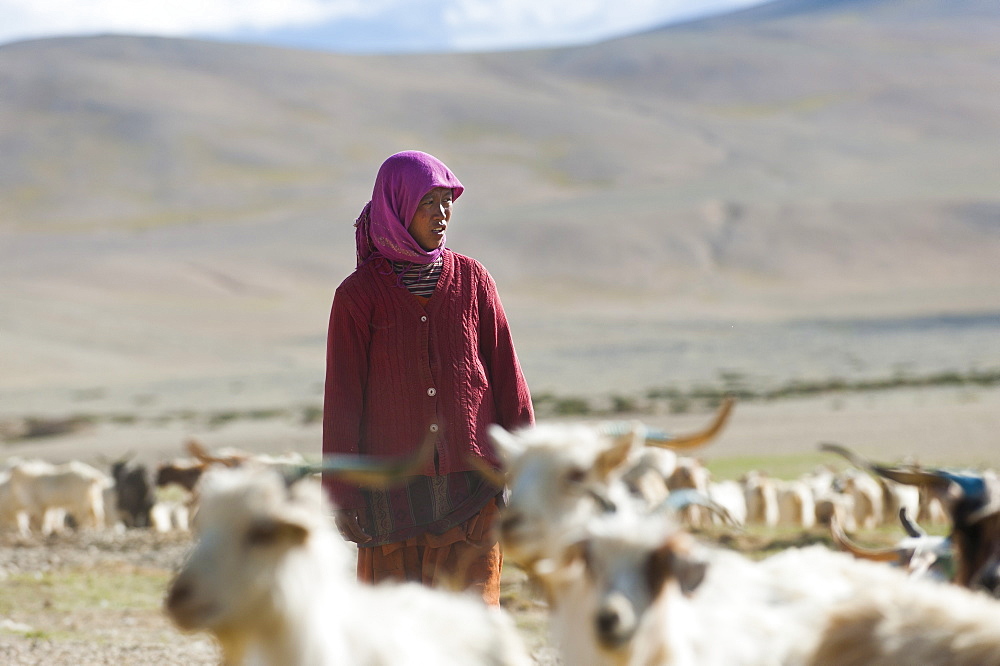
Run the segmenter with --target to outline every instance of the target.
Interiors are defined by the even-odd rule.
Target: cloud
[[[261,30],[376,14],[397,3],[391,0],[34,0],[0,0],[0,41],[56,35],[99,33],[131,33],[176,36],[227,32],[240,29]]]
[[[445,15],[450,25],[456,29],[453,44],[459,48],[490,42],[515,45],[519,42],[535,44],[577,43],[629,33],[678,21],[757,4],[766,0],[567,0],[563,1],[527,0],[452,0]]]
[[[465,50],[511,48],[580,43],[652,27],[676,20],[757,3],[761,0],[0,0],[0,42],[47,36],[110,33],[236,38],[251,37],[253,41],[293,44],[297,36],[313,47],[323,47],[324,39],[336,38],[329,48],[345,43],[353,50],[393,50],[388,44],[398,44],[398,50]]]

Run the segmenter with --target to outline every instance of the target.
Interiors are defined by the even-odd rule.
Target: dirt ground
[[[219,664],[219,654],[210,637],[179,633],[159,607],[167,584],[192,543],[189,535],[181,532],[161,534],[148,530],[74,532],[33,539],[0,534],[0,664],[85,666],[109,664],[139,666]],[[538,665],[558,664],[555,650],[548,645],[546,630],[546,608],[523,572],[514,567],[505,568],[501,602],[513,614]]]
[[[217,663],[218,653],[209,637],[178,633],[161,611],[162,597],[173,573],[192,543],[187,533],[160,534],[141,530],[70,533],[43,538],[0,534],[0,663],[87,666],[92,664],[189,665]],[[739,404],[722,436],[700,453],[711,463],[727,463],[731,471],[792,461],[805,469],[824,460],[816,445],[821,441],[836,441],[876,459],[890,461],[916,457],[924,462],[957,466],[1000,467],[1000,389],[929,389],[878,394],[837,395],[768,403]],[[177,456],[184,438],[197,435],[210,447],[235,446],[254,451],[318,453],[319,427],[275,418],[261,421],[237,421],[211,429],[189,423],[104,423],[66,437],[6,444],[2,455],[98,461],[131,451],[147,462]],[[512,566],[505,569],[503,598],[541,666],[559,663],[546,639],[546,606],[521,571]],[[680,414],[646,414],[641,420],[677,433],[700,427],[710,419],[707,411]],[[781,543],[823,538],[816,534],[783,535]]]
[[[1000,387],[933,387],[899,390],[836,393],[770,401],[738,402],[724,432],[699,454],[708,460],[777,456],[807,456],[816,454],[819,442],[834,441],[883,460],[916,459],[932,465],[1000,466]],[[0,446],[0,460],[9,457],[39,457],[55,462],[76,459],[97,464],[127,454],[142,462],[152,463],[184,455],[183,443],[194,436],[209,448],[234,447],[249,451],[276,454],[295,451],[312,458],[321,455],[321,425],[317,422],[303,424],[300,414],[291,412],[283,415],[234,419],[219,423],[198,417],[166,419],[140,416],[130,420],[106,419],[64,436],[11,441]],[[640,421],[675,434],[702,428],[712,418],[706,406],[696,406],[686,413],[626,414],[610,418]]]
[[[190,535],[181,532],[162,534],[145,530],[72,532],[41,538],[0,535],[0,663],[7,665],[92,666],[113,664],[117,666],[191,666],[219,664],[219,652],[211,639],[203,634],[178,633],[161,609],[162,599],[170,579],[192,544]],[[501,604],[511,613],[536,666],[558,666],[561,662],[557,651],[548,638],[548,607],[536,588],[520,568],[507,564],[502,579]],[[753,555],[780,548],[830,541],[823,529],[739,532],[721,528],[700,534],[702,539]],[[869,544],[887,544],[890,536],[871,533],[865,537]]]

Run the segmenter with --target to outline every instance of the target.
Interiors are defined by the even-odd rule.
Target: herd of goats
[[[505,556],[529,574],[547,600],[551,642],[565,666],[725,666],[1000,665],[1000,482],[992,471],[961,471],[872,462],[835,443],[821,448],[850,462],[846,471],[824,468],[790,481],[750,472],[737,481],[715,481],[691,452],[716,437],[734,405],[727,399],[705,430],[673,438],[637,423],[544,423],[511,433],[495,425],[489,431],[505,469],[478,468],[481,473],[510,489],[499,529]],[[407,459],[375,461],[356,456],[331,456],[314,465],[299,457],[274,458],[235,451],[211,452],[189,441],[190,457],[149,468],[123,460],[111,464],[110,476],[82,463],[52,464],[35,460],[9,461],[0,473],[0,528],[24,531],[65,529],[65,525],[186,529],[190,511],[196,542],[166,593],[165,612],[181,630],[208,632],[219,642],[225,664],[303,665],[356,664],[514,665],[535,663],[511,615],[462,594],[410,584],[362,585],[354,578],[352,548],[333,526],[331,502],[319,485],[320,472],[379,488],[400,482],[422,467],[434,450],[427,446]],[[702,539],[702,527],[739,530],[751,525],[828,526],[838,550],[818,543],[755,559]],[[849,532],[892,522],[907,534],[893,547],[865,548],[850,539]],[[156,502],[156,488],[171,484],[188,489],[188,501]],[[937,522],[948,536],[929,535],[919,526]]]

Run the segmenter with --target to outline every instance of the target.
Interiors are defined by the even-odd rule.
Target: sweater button
[[[431,424],[429,427],[430,432],[435,433],[437,432],[439,428],[437,424]]]
[[[425,322],[427,321],[427,317],[426,315],[422,315],[420,320],[422,321],[420,322]]]
[[[427,395],[432,397],[436,395],[436,389],[432,387],[427,390]]]

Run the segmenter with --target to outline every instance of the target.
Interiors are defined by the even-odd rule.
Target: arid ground
[[[124,533],[106,532],[57,535],[46,538],[0,535],[0,661],[11,664],[89,665],[94,664],[214,664],[219,655],[208,637],[178,633],[159,609],[169,579],[192,542],[186,533],[161,534],[139,529]],[[1000,430],[1000,389],[930,388],[917,390],[861,393],[739,404],[722,436],[700,452],[718,476],[732,476],[751,467],[768,469],[780,476],[790,476],[822,463],[841,464],[816,450],[819,441],[838,441],[879,460],[919,459],[929,463],[969,466],[1000,466],[996,435]],[[149,461],[180,455],[183,438],[196,434],[211,447],[236,446],[255,451],[296,450],[315,454],[320,429],[315,424],[304,426],[290,417],[233,420],[210,428],[182,421],[161,426],[103,422],[70,436],[7,444],[3,452],[13,455],[46,455],[54,459],[70,456],[92,460],[132,451]],[[503,603],[514,615],[539,664],[558,664],[555,651],[546,640],[546,606],[520,570],[510,565],[505,571]],[[753,532],[731,536],[725,543],[751,552],[827,539],[819,528],[811,531]],[[642,414],[642,421],[678,432],[698,428],[707,421],[710,413],[698,410],[683,414]],[[857,536],[868,543],[884,543],[898,535],[893,529]],[[705,539],[718,539],[722,533],[704,534]]]

